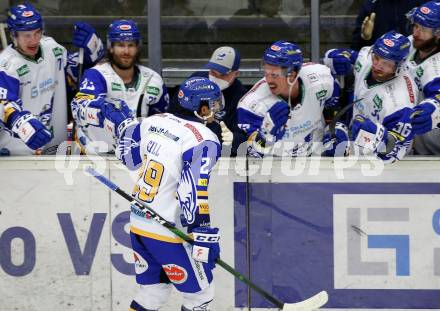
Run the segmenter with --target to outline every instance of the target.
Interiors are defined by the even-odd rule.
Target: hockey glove
[[[104,115],[105,115],[104,128],[114,136],[118,138],[125,128],[132,124],[137,122],[133,117],[130,109],[126,103],[122,100],[118,100],[113,103],[106,103]]]
[[[440,103],[434,99],[430,98],[426,99],[419,104],[413,108],[413,113],[411,116],[411,121],[413,130],[416,135],[420,135],[428,132],[436,128],[440,128]]]
[[[358,52],[349,49],[345,49],[341,48],[342,49],[332,49],[326,52],[324,58],[324,64],[331,69],[332,74],[337,75],[346,75],[350,72],[353,65],[357,58]]]
[[[335,129],[334,133],[329,132],[329,131],[324,134],[323,141],[324,152],[323,155],[329,157],[340,156],[344,156],[348,155],[349,147],[349,136],[348,129],[346,125],[340,122],[336,122]]]
[[[223,121],[220,122],[221,130],[222,144],[227,146],[232,144],[233,138],[233,134],[229,129]]]
[[[214,268],[216,259],[220,257],[220,247],[219,242],[220,238],[219,229],[217,228],[203,227],[199,227],[192,230],[194,242],[192,250],[192,258],[197,261],[207,263],[211,270]]]
[[[104,98],[100,97],[90,101],[84,101],[78,104],[77,115],[76,122],[77,120],[78,125],[83,126],[89,126],[89,125],[102,128],[104,121],[104,114],[106,102],[105,102]]]
[[[360,115],[356,115],[353,121],[351,130],[352,132],[352,140],[354,141],[354,145],[358,147],[361,154],[365,155],[374,153],[375,154],[379,153],[384,151],[385,144],[387,143],[387,131],[383,125],[379,123],[376,123],[367,118]]]
[[[263,120],[263,128],[267,134],[272,135],[274,141],[277,141],[283,137],[285,132],[285,125],[289,117],[290,110],[288,104],[284,101],[279,101],[274,104],[268,111],[265,116]],[[265,137],[267,141],[270,141],[269,137]]]
[[[6,124],[9,129],[18,137],[30,148],[34,150],[40,148],[49,142],[52,138],[51,134],[42,123],[29,112],[27,111],[15,111],[10,115]]]
[[[94,28],[88,24],[83,22],[78,22],[74,24],[73,40],[72,44],[80,48],[84,48],[85,52],[86,62],[89,63],[95,63],[103,57],[105,50],[102,42],[99,37],[98,37]]]

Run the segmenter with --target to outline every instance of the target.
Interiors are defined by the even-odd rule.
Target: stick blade
[[[309,311],[318,309],[322,306],[327,303],[328,299],[328,295],[326,291],[322,291],[317,294],[307,299],[300,302],[294,303],[284,303],[282,310],[285,311]]]

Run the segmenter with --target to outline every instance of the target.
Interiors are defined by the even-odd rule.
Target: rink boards
[[[247,177],[245,159],[225,160],[220,161],[212,175],[209,200],[214,225],[221,228],[221,257],[262,287],[284,301],[292,302],[306,298],[323,289],[328,291],[330,299],[326,309],[440,309],[440,179],[438,159],[405,161],[383,169],[373,161],[317,161],[308,159],[289,163],[269,160],[249,161]],[[83,173],[83,166],[93,163],[98,170],[127,191],[131,191],[136,174],[128,172],[115,161],[95,158],[86,160],[42,158],[1,158],[0,163],[1,188],[0,195],[0,310],[44,310],[60,308],[67,310],[126,310],[136,291],[132,254],[129,247],[128,224],[129,216],[126,201]],[[220,268],[216,268],[216,310],[245,310],[250,303],[252,309],[267,310],[271,305]],[[175,292],[165,310],[178,310],[181,300]]]

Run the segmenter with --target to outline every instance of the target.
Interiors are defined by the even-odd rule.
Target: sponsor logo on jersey
[[[416,69],[416,74],[418,78],[421,78],[423,76],[424,72],[423,68],[422,67],[418,67],[417,71]]]
[[[410,101],[413,105],[415,102],[415,98],[413,89],[412,84],[408,76],[404,76],[404,77],[408,91]]]
[[[176,284],[180,284],[184,283],[187,279],[188,278],[188,274],[185,268],[182,267],[175,264],[168,264],[162,266],[168,278],[172,283]]]
[[[148,267],[148,262],[138,253],[134,251],[133,256],[134,254],[134,260],[135,270],[136,274],[141,274],[147,271],[149,266]]]
[[[200,142],[203,140],[203,137],[197,129],[196,127],[191,124],[187,123],[184,126],[189,129],[190,129],[192,133],[193,133],[199,143]]]
[[[318,92],[316,92],[316,96],[317,100],[320,100],[324,98],[327,94],[327,90],[322,90]]]
[[[209,214],[209,205],[206,203],[203,203],[199,204],[199,214]]]
[[[386,46],[391,47],[393,47],[395,45],[393,41],[389,39],[384,39],[383,42]]]
[[[30,72],[30,70],[26,63],[25,65],[22,66],[17,69],[16,71],[19,77],[23,76],[28,73]]]
[[[57,57],[63,54],[63,49],[59,47],[56,47],[52,49],[54,56]]]
[[[428,14],[432,11],[427,7],[424,6],[420,8],[420,11],[424,14]]]
[[[150,132],[158,134],[170,139],[176,142],[180,139],[180,137],[174,134],[163,128],[156,126],[151,125],[149,129],[147,130]]]
[[[203,178],[199,179],[198,184],[200,186],[207,186],[208,184],[208,180],[206,179],[201,179]],[[440,96],[439,94],[438,96]]]
[[[7,97],[8,90],[6,88],[0,87],[0,99],[6,99]],[[4,104],[2,103],[0,103],[0,104]]]
[[[111,86],[112,91],[121,91],[123,90],[122,85],[118,83],[113,82],[112,81]]]
[[[374,107],[374,111],[376,112],[380,112],[382,109],[383,108],[382,99],[376,94],[373,99]]]
[[[314,73],[310,74],[309,73],[308,77],[311,83],[317,82],[319,80],[317,75]]]
[[[148,94],[156,96],[159,95],[160,92],[159,88],[152,86],[147,86],[146,90]]]
[[[357,60],[354,67],[355,71],[360,72],[361,68],[362,68],[362,64],[358,61]]]

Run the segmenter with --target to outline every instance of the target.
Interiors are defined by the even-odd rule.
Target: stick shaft
[[[138,200],[127,193],[121,189],[115,184],[107,178],[97,172],[92,167],[88,167],[86,171],[97,179],[106,186],[113,191],[117,193],[125,199],[138,207],[142,209],[146,209],[151,217],[188,243],[193,244],[193,240],[186,234],[177,228],[171,223],[166,220],[144,202]],[[276,306],[282,310],[284,303],[267,292],[252,282],[242,274],[236,270],[231,266],[219,258],[216,261],[217,264],[254,290]]]

